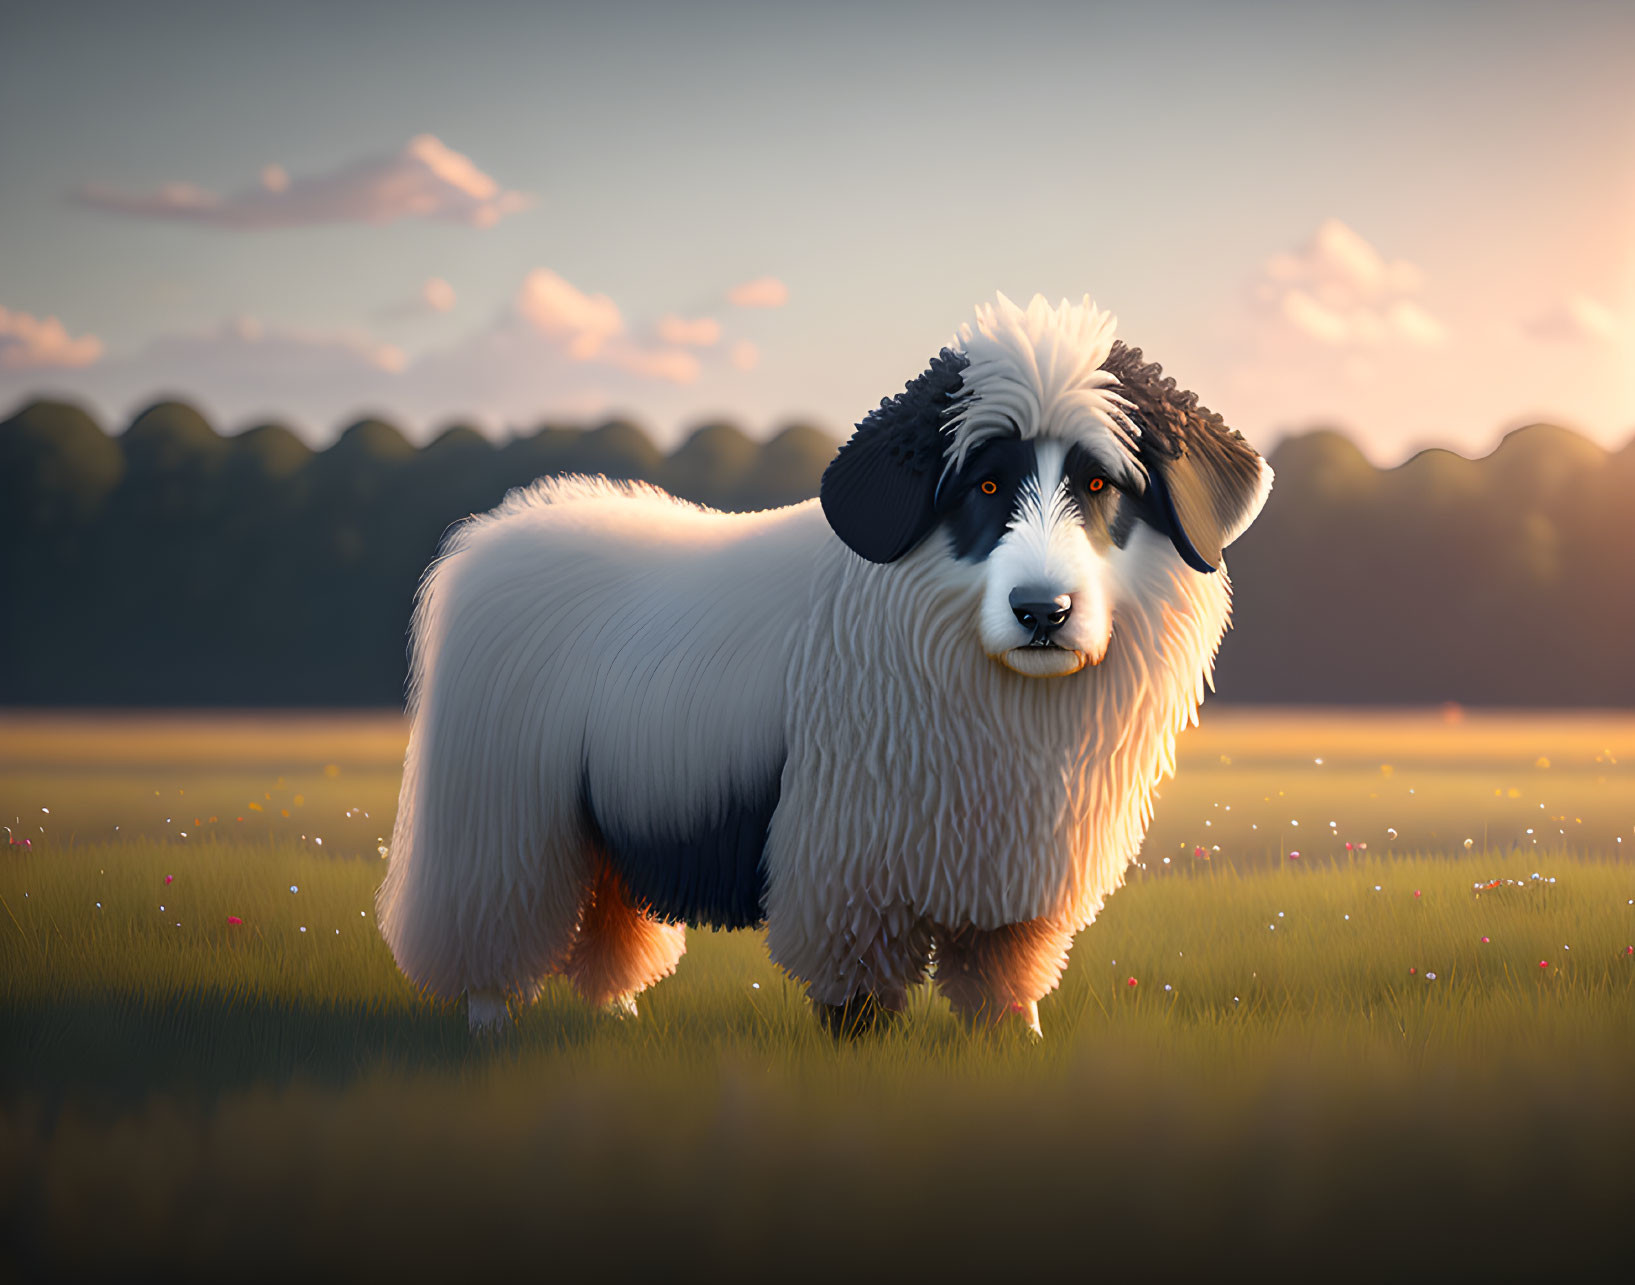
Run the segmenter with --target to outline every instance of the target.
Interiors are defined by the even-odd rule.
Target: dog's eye
[[[1105,485],[1105,479],[1098,477],[1094,477],[1089,483],[1089,491],[1096,492],[1102,490]]]
[[[985,479],[980,484],[980,488],[983,494],[990,496],[996,494],[998,489],[997,484],[993,479]]]

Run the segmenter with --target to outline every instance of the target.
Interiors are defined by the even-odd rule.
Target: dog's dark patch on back
[[[582,787],[585,813],[634,903],[666,922],[727,929],[757,926],[764,922],[766,880],[763,853],[767,830],[779,799],[783,756],[765,782],[744,797],[732,799],[716,822],[685,834],[646,834],[621,827],[617,819],[599,814],[587,780]]]

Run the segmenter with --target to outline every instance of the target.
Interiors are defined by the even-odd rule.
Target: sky
[[[112,428],[158,396],[186,396],[226,432],[278,418],[320,445],[362,413],[386,414],[420,441],[458,420],[503,438],[541,424],[629,416],[670,445],[699,423],[728,418],[759,437],[798,419],[839,435],[918,372],[984,299],[1088,296],[1120,318],[1119,331],[1265,450],[1290,431],[1338,426],[1385,465],[1431,444],[1482,454],[1508,429],[1545,418],[1617,447],[1635,435],[1635,7],[1626,3],[1096,4],[545,4],[59,3],[0,9],[0,414],[39,394],[83,400]]]

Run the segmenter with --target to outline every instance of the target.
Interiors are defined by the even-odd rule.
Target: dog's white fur
[[[968,1013],[1018,1011],[1036,1025],[1036,1000],[1056,985],[1070,940],[1120,884],[1149,823],[1153,788],[1173,767],[1175,736],[1195,715],[1230,613],[1228,580],[1189,570],[1163,535],[1140,525],[1122,549],[1092,547],[1048,483],[985,563],[958,562],[941,532],[891,566],[863,562],[831,532],[816,501],[748,516],[713,513],[645,486],[575,478],[536,483],[457,529],[425,581],[413,624],[412,732],[378,919],[404,973],[439,997],[473,994],[472,1021],[495,1021],[495,996],[532,997],[551,973],[567,972],[591,999],[633,1010],[631,996],[675,968],[683,933],[619,902],[583,807],[586,794],[632,833],[661,838],[712,824],[784,764],[764,856],[769,951],[824,1004],[870,994],[895,1009],[936,952],[956,1005]],[[1053,438],[1093,442],[1114,467],[1129,427],[1101,369],[1113,323],[1092,309],[1017,309],[1003,298],[963,339],[976,352],[953,451],[966,451],[997,414],[1039,437],[1042,476]],[[1040,680],[994,662],[1028,639],[1002,605],[1011,587],[1038,581],[1074,594],[1080,673]]]
[[[808,600],[819,560],[844,553],[814,503],[752,515],[723,515],[679,502],[653,487],[568,477],[511,493],[498,509],[460,526],[428,576],[415,613],[410,707],[413,721],[379,916],[383,932],[404,972],[437,995],[453,998],[466,989],[532,996],[572,947],[596,854],[582,815],[582,789],[636,831],[685,833],[718,817],[739,796],[754,789],[782,753],[792,653],[810,613]]]
[[[795,660],[788,763],[768,842],[768,943],[775,960],[810,983],[815,997],[832,1004],[861,991],[891,993],[897,957],[878,967],[873,958],[907,921],[990,929],[1047,919],[1075,932],[1089,923],[1122,879],[1150,820],[1152,790],[1173,767],[1174,737],[1195,714],[1230,607],[1225,580],[1188,571],[1163,537],[1140,530],[1110,587],[1118,630],[1103,662],[1068,678],[1040,681],[998,666],[969,639],[981,594],[934,539],[889,568],[836,557],[813,597],[811,630]]]

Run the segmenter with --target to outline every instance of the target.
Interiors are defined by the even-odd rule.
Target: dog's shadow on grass
[[[205,1103],[224,1094],[303,1083],[342,1090],[374,1076],[477,1075],[518,1062],[630,1066],[743,1055],[795,1061],[863,1053],[916,1052],[918,1056],[950,1057],[976,1039],[928,993],[917,993],[905,1020],[854,1041],[836,1041],[822,1030],[799,987],[789,982],[770,985],[752,1002],[712,993],[656,995],[638,1020],[624,1021],[586,1005],[554,981],[539,1000],[498,1033],[474,1035],[468,1031],[464,1005],[394,999],[289,999],[201,988],[163,996],[109,993],[16,1003],[0,1015],[0,1099],[33,1101],[53,1112],[64,1102],[128,1107],[160,1094]]]
[[[611,1018],[581,1006],[559,1003],[494,1036],[471,1036],[462,1005],[417,1004],[411,1007],[362,1000],[311,1002],[201,990],[162,998],[138,995],[83,996],[49,1003],[18,1003],[0,1017],[0,1095],[51,1104],[67,1100],[131,1104],[158,1092],[197,1099],[249,1088],[280,1087],[297,1081],[340,1088],[372,1075],[464,1074],[529,1053],[571,1052],[609,1038]]]

